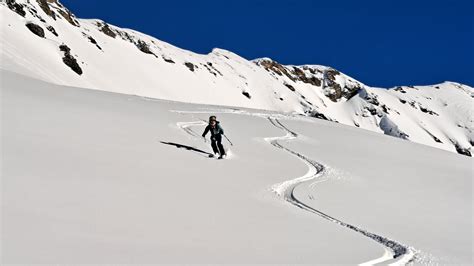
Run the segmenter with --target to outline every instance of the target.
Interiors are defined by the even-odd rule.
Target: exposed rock
[[[466,156],[472,157],[472,155],[470,151],[469,150],[469,149],[461,147],[458,143],[454,143],[456,150],[458,153]]]
[[[420,106],[420,110],[425,113],[427,113],[431,115],[435,115],[438,116],[440,115],[435,112],[431,110],[429,110],[429,109],[422,106]]]
[[[211,62],[208,62],[207,65],[220,75],[223,76],[221,72],[216,68],[215,68]]]
[[[150,50],[149,45],[145,42],[141,40],[138,40],[137,44],[136,42],[136,47],[142,52],[146,54],[150,54],[154,55],[154,53]]]
[[[371,93],[366,93],[364,99],[368,102],[376,106],[379,106],[379,102],[377,97],[378,96]]]
[[[77,62],[77,60],[72,56],[70,52],[70,48],[66,45],[62,44],[64,45],[60,45],[59,47],[62,52],[64,52],[63,62],[69,67],[76,73],[79,75],[82,75],[83,71],[82,70]]]
[[[251,99],[251,96],[248,92],[244,91],[241,93],[249,99]]]
[[[40,37],[43,38],[45,37],[45,33],[42,27],[36,24],[32,23],[27,23],[26,26],[31,32]]]
[[[320,87],[322,83],[321,80],[316,77],[312,75],[309,77],[307,77],[305,73],[301,69],[297,67],[293,67],[293,71],[292,72],[296,77],[296,79],[308,84],[312,84],[311,85]],[[311,71],[313,69],[308,68],[310,71],[310,72],[315,73],[314,71],[315,70]]]
[[[47,30],[48,30],[57,37],[59,36],[54,28],[55,27],[49,26],[47,26]]]
[[[399,99],[400,102],[404,104],[407,102],[407,101],[403,99]]]
[[[406,93],[406,92],[403,88],[399,86],[400,87],[396,87],[394,90],[402,93]]]
[[[257,65],[263,66],[265,70],[270,71],[268,72],[273,72],[279,75],[280,76],[284,75],[283,74],[293,81],[295,81],[295,78],[291,76],[287,69],[282,65],[275,61],[266,59],[264,59],[258,62],[257,61]]]
[[[174,63],[172,64],[176,63],[170,58],[163,55],[162,57],[165,62],[170,63]]]
[[[325,83],[324,90],[326,96],[334,102],[336,102],[343,97],[348,100],[350,99],[359,93],[359,91],[363,89],[362,85],[357,83],[354,85],[349,86],[346,84],[343,89],[340,84],[336,82],[336,77],[342,73],[334,69],[329,69],[325,72],[324,79]]]
[[[200,64],[202,65],[212,74],[215,76],[217,76],[217,73],[213,71],[212,70],[207,64]]]
[[[185,66],[188,67],[189,70],[193,72],[194,72],[194,69],[198,67],[192,63],[188,62],[185,62]]]
[[[13,11],[19,15],[23,17],[25,17],[26,13],[24,10],[24,6],[21,4],[16,3],[16,1],[14,0],[6,0],[6,3],[9,9]]]
[[[48,4],[48,0],[37,0],[38,3],[41,8],[47,15],[51,17],[55,20],[56,20],[56,16],[55,12],[51,10],[49,5]]]
[[[295,88],[291,85],[287,83],[284,83],[284,85],[292,91],[294,92],[295,90]]]
[[[72,25],[78,27],[80,26],[79,22],[75,19],[73,14],[68,10],[67,9],[65,10],[59,9],[58,12]]]
[[[102,24],[98,22],[97,25],[98,26],[100,31],[104,33],[106,35],[113,38],[116,38],[117,35],[116,34],[113,30],[111,30],[108,24],[104,22]]]

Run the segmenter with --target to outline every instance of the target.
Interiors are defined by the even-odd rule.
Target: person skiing
[[[211,134],[211,146],[215,155],[219,154],[221,155],[217,158],[219,159],[223,159],[223,156],[226,156],[225,150],[222,144],[222,136],[224,132],[223,128],[220,126],[220,122],[216,120],[216,116],[210,116],[209,119],[209,123],[206,127],[202,135],[202,136],[205,140],[206,141],[205,137],[209,131]]]

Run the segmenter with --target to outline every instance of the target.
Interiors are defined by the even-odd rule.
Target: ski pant
[[[211,136],[211,144],[213,151],[215,154],[218,153],[222,156],[226,155],[224,148],[221,142],[222,142],[222,135],[218,134],[219,135]]]

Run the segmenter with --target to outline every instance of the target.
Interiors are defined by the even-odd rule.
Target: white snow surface
[[[71,14],[71,19],[76,20],[79,26],[71,24],[60,13],[68,13],[68,9],[55,0],[46,1],[51,10],[56,14],[54,18],[46,14],[36,0],[21,0],[9,1],[21,4],[26,14],[24,17],[14,12],[4,0],[0,0],[1,31],[0,38],[0,68],[60,85],[72,86],[174,101],[266,110],[311,116],[319,116],[339,123],[393,136],[453,152],[472,154],[474,142],[474,90],[469,86],[451,82],[428,86],[404,86],[388,89],[370,87],[329,67],[316,65],[284,66],[268,58],[249,61],[229,51],[216,48],[208,54],[198,54],[179,48],[137,31],[119,28],[96,19],[79,19]],[[80,76],[63,63],[64,53],[58,47],[63,44],[68,46],[83,72]],[[35,35],[26,27],[26,23],[35,23],[45,31],[45,39]],[[101,30],[107,24],[113,36],[107,35]],[[53,27],[58,36],[48,29],[48,25]]]
[[[88,263],[141,264],[149,263],[212,264],[354,264],[445,264],[472,265],[472,158],[380,134],[310,117],[257,110],[182,103],[57,85],[2,70],[1,76],[1,264],[84,264]],[[225,161],[207,158],[211,147],[200,138],[208,115],[216,115],[233,145],[223,142],[231,155]]]

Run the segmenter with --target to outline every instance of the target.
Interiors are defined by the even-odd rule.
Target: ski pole
[[[225,134],[223,134],[224,136],[228,141],[231,145],[232,147],[233,145],[233,144]]]

